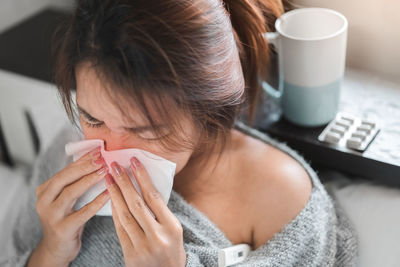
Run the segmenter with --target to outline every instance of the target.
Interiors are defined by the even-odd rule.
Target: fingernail
[[[100,150],[101,147],[99,146],[97,147],[90,152],[91,157],[94,159],[96,159],[101,155]]]
[[[106,173],[108,172],[108,168],[109,167],[105,166],[103,167],[97,171],[97,174],[102,176]]]
[[[115,161],[111,163],[111,166],[114,171],[115,172],[117,176],[121,176],[122,172],[122,170],[120,166],[119,166],[117,162],[115,162]]]
[[[107,173],[106,177],[105,177],[107,185],[110,186],[114,184],[115,182],[111,174]]]
[[[131,159],[131,163],[136,170],[139,170],[141,165],[139,161],[136,157],[132,157]]]
[[[95,160],[93,160],[94,164],[99,165],[106,165],[106,163],[103,157],[101,157]]]

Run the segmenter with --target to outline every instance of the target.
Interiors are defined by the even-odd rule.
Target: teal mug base
[[[331,119],[329,119],[325,122],[314,122],[314,123],[307,121],[301,122],[292,120],[292,118],[288,117],[284,114],[281,115],[288,121],[293,124],[297,126],[304,127],[310,127],[310,128],[314,127],[318,127],[326,125],[336,116],[331,117],[333,118]]]
[[[334,119],[338,111],[340,95],[340,90],[343,78],[343,76],[337,80],[326,85],[314,87],[310,87],[298,86],[285,82],[282,97],[282,115],[290,122],[299,126],[310,127],[316,127],[324,125]]]

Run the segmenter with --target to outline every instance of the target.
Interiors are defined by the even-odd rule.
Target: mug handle
[[[264,91],[275,100],[279,100],[281,97],[283,93],[283,73],[282,69],[281,56],[279,56],[279,53],[281,53],[279,43],[278,45],[279,39],[279,33],[277,32],[267,32],[263,34],[263,35],[269,43],[273,44],[275,46],[278,56],[278,71],[279,81],[278,90],[274,89],[270,84],[263,80],[262,81],[259,77],[259,81]]]

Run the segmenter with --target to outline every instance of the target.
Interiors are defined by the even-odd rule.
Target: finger
[[[76,164],[80,162],[81,161],[86,161],[91,158],[95,160],[99,158],[101,154],[100,151],[101,147],[99,146],[88,152],[82,156],[77,160],[66,167],[64,170],[60,171],[61,172],[68,168],[70,168],[69,166],[73,164]],[[49,179],[42,184],[43,188],[45,188],[51,181],[51,179]]]
[[[115,226],[116,231],[118,238],[120,241],[123,252],[124,255],[128,255],[129,252],[133,252],[134,247],[132,242],[130,238],[125,230],[118,217],[118,213],[115,208],[113,204],[114,203],[111,203],[112,209],[112,215]]]
[[[62,170],[56,174],[49,180],[47,185],[38,197],[42,197],[44,202],[49,203],[55,200],[62,191],[64,187],[74,182],[82,177],[91,173],[99,169],[103,166],[106,165],[105,162],[97,148],[97,149],[87,153],[82,157],[78,160],[72,163]]]
[[[73,213],[65,218],[64,223],[68,225],[73,225],[77,228],[74,229],[79,229],[79,227],[83,225],[97,213],[110,199],[109,191],[105,190],[100,194],[95,198],[95,199],[88,203],[77,211]]]
[[[56,209],[60,211],[69,212],[73,207],[79,197],[94,185],[104,178],[108,171],[108,167],[104,165],[104,167],[90,174],[85,176],[81,179],[74,183],[65,187],[61,193],[52,204],[55,205]]]
[[[147,171],[143,165],[136,157],[132,157],[130,161],[132,170],[139,185],[143,196],[145,201],[152,211],[156,217],[158,222],[161,224],[170,223],[168,222],[174,223],[169,220],[173,214],[169,209],[163,200],[160,193],[155,187],[151,180],[149,175]]]
[[[118,186],[115,182],[113,178],[110,174],[106,174],[106,182],[107,190],[109,191],[112,202],[118,215],[119,220],[123,226],[129,237],[134,246],[140,245],[144,239],[145,235],[143,231],[129,210],[120,190]]]
[[[112,172],[113,176],[121,191],[129,210],[145,233],[153,233],[155,228],[155,224],[158,223],[153,217],[147,207],[144,201],[135,188],[130,178],[124,168],[120,166],[115,162],[111,163]]]

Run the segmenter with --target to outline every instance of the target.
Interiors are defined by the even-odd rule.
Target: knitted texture
[[[235,128],[246,134],[263,141],[288,154],[302,164],[309,175],[313,186],[311,195],[306,205],[296,217],[286,225],[267,242],[255,250],[251,251],[245,260],[234,266],[356,266],[358,258],[357,236],[355,230],[343,210],[328,194],[316,173],[299,153],[282,143],[261,132],[244,124],[240,121],[236,121]],[[68,124],[59,132],[47,150],[40,154],[35,164],[30,182],[30,194],[27,203],[21,205],[18,219],[13,232],[13,239],[9,244],[13,246],[14,254],[7,262],[1,262],[0,266],[25,266],[30,255],[41,239],[42,233],[40,221],[35,209],[36,198],[35,193],[36,187],[73,161],[65,155],[64,146],[67,142],[80,140],[81,136]],[[218,249],[228,247],[233,245],[226,236],[207,216],[184,200],[178,193],[173,190],[168,203],[169,208],[181,222],[183,229],[184,247],[187,254],[187,266],[218,266]],[[79,254],[69,266],[124,266],[123,256],[112,218],[107,216],[95,216],[86,223],[82,238],[82,246]]]

